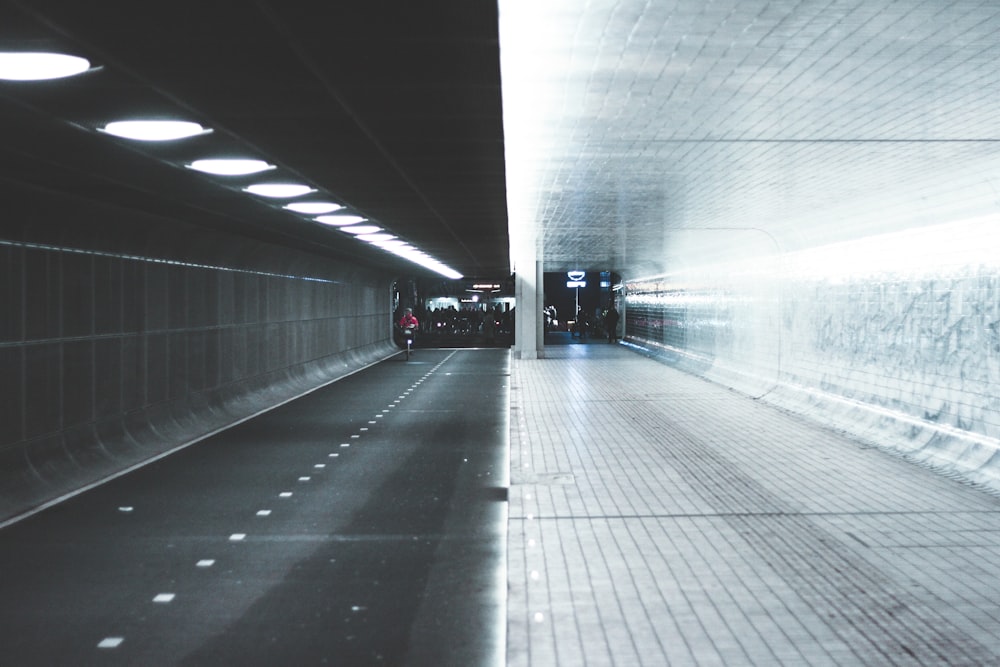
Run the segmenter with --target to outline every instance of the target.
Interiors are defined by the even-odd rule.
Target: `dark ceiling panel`
[[[45,187],[72,190],[76,196],[117,197],[121,206],[169,206],[195,220],[244,219],[247,207],[260,211],[241,233],[341,255],[360,244],[356,240],[239,192],[244,181],[201,176],[181,166],[195,158],[227,155],[263,158],[279,167],[266,180],[303,180],[466,275],[506,274],[509,265],[496,3],[490,1],[329,3],[311,1],[142,3],[106,0],[99,3],[36,0],[0,3],[0,51],[29,43],[86,56],[103,69],[61,82],[22,84],[0,83],[0,118],[11,121],[0,132],[17,134],[19,125],[32,125],[31,141],[4,141],[13,159],[52,165],[53,171],[76,176],[55,177],[28,169],[20,179],[46,179]],[[212,126],[214,134],[168,145],[138,146],[93,131],[107,121],[136,116],[181,117]],[[86,135],[87,156],[66,154],[66,127]],[[395,268],[400,260],[376,250],[373,260]]]

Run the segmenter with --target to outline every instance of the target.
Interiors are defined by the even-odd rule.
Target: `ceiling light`
[[[61,78],[81,73],[90,68],[90,62],[84,58],[64,54],[40,52],[0,52],[0,80],[26,81],[45,80]]]
[[[166,141],[180,139],[208,133],[213,130],[203,127],[197,123],[185,121],[161,120],[135,120],[131,121],[116,121],[107,124],[101,131],[123,138],[145,141]]]
[[[396,238],[394,235],[386,233],[370,233],[368,234],[360,234],[355,238],[371,243],[378,243],[392,240]]]
[[[192,169],[206,173],[218,175],[244,175],[256,173],[276,168],[263,160],[247,159],[204,159],[195,161],[186,166]]]
[[[363,217],[351,215],[323,215],[315,218],[316,221],[324,224],[338,226],[352,225],[358,223],[366,221]]]
[[[295,202],[287,205],[284,208],[295,212],[307,214],[319,214],[328,213],[344,208],[341,205],[330,202]]]
[[[342,227],[341,230],[342,231],[357,235],[366,234],[370,234],[381,231],[381,228],[374,225],[354,225],[356,226]]]
[[[289,183],[265,183],[252,185],[244,189],[245,191],[262,196],[274,198],[287,198],[299,196],[315,191],[316,190],[306,185]]]
[[[406,245],[406,242],[399,239],[393,239],[382,241],[373,241],[373,244],[377,246],[388,250],[394,248]]]
[[[459,279],[463,275],[438,261],[437,261],[422,251],[408,245],[400,247],[389,247],[384,249],[417,264],[451,279]]]

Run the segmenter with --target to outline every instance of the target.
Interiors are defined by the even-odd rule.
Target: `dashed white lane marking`
[[[367,427],[362,427],[358,430],[364,432],[369,430],[369,428]]]
[[[124,642],[124,637],[111,636],[103,639],[96,645],[101,649],[116,649]],[[420,380],[413,385],[384,409],[392,409],[411,393],[424,380]],[[159,604],[168,604],[175,599],[176,593],[160,593],[153,598],[153,602]],[[197,568],[208,568],[214,566],[215,559],[201,559],[196,562]],[[229,541],[235,542],[244,541],[247,535],[243,533],[234,533],[229,536]],[[262,517],[269,516],[273,511],[269,509],[258,510],[256,515]],[[129,513],[135,509],[131,506],[118,506],[118,512]],[[292,497],[292,492],[286,491],[279,493],[279,497],[284,498]],[[539,612],[534,615],[534,620],[541,623],[544,616]],[[364,611],[367,607],[359,606],[352,606],[352,612]],[[301,482],[310,481],[311,477],[307,476],[302,476],[297,479]],[[313,468],[320,469],[325,468],[325,464],[315,464]],[[329,453],[330,458],[338,457],[339,453]],[[375,419],[382,418],[385,413],[377,413]],[[343,448],[349,447],[350,443],[343,443],[339,446]],[[358,439],[361,435],[352,435],[351,439]],[[423,378],[429,377],[432,372],[428,372]],[[360,431],[367,431],[369,428],[363,427]],[[532,572],[533,576],[537,579],[537,572]],[[376,421],[368,421],[369,424],[376,424]]]
[[[375,424],[378,422],[374,420],[370,420],[369,419],[368,424]]]
[[[339,453],[331,453],[327,455],[329,456],[327,457],[334,458],[339,457]]]
[[[348,443],[343,443],[339,446],[342,448],[346,448],[350,447],[350,444]]]

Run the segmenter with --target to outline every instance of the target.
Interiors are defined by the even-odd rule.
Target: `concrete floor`
[[[419,349],[408,363],[397,356],[0,531],[0,641],[5,665],[217,665],[221,664],[474,665],[979,665],[1000,664],[1000,497],[604,342],[560,341],[547,345],[544,360],[511,360],[507,349]]]
[[[0,531],[0,663],[11,665],[421,665],[499,665],[504,655],[507,420],[508,351],[421,350],[407,363],[399,355]]]
[[[544,359],[513,361],[509,556],[508,663],[512,667],[562,665],[1000,665],[1000,498],[611,344],[547,346]]]

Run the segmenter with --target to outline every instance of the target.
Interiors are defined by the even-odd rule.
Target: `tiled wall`
[[[664,354],[689,370],[873,441],[996,486],[997,473],[992,458],[1000,444],[1000,251],[1000,218],[988,217],[863,238],[855,241],[794,252],[781,252],[778,245],[727,242],[720,257],[718,234],[705,244],[681,242],[677,246],[689,252],[681,269],[668,275],[630,282],[626,299],[628,336],[645,345],[653,344]],[[706,247],[716,247],[709,261],[699,262],[695,255]]]

